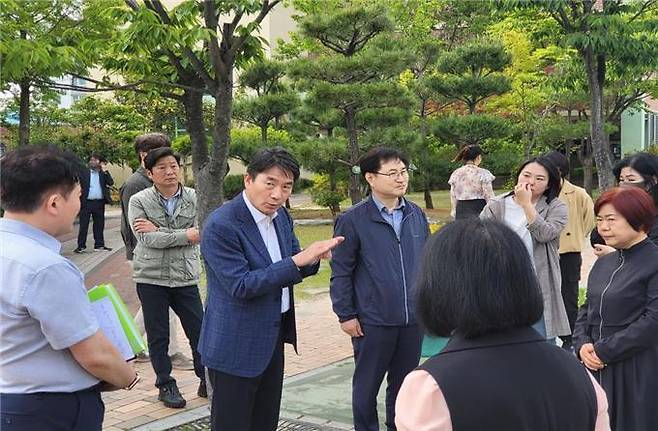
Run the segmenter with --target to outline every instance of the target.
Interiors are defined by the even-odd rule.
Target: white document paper
[[[112,302],[108,296],[91,303],[92,308],[96,316],[99,323],[100,329],[109,340],[119,351],[125,360],[130,360],[135,356],[124,331],[121,325]]]

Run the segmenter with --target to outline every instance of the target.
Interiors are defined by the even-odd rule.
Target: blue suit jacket
[[[282,257],[281,261],[273,264],[253,217],[240,194],[213,212],[207,219],[202,233],[201,252],[206,265],[208,294],[206,307],[198,350],[206,367],[229,374],[244,377],[256,377],[263,373],[271,359],[283,324],[283,340],[296,346],[296,335],[292,286],[302,281],[305,276],[315,274],[319,268],[318,264],[298,269],[290,257],[301,251],[299,244],[294,234],[292,220],[284,208],[279,209],[274,221]],[[281,293],[283,287],[290,287],[291,307],[283,320],[281,313]]]

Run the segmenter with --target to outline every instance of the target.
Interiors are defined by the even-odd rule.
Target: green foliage
[[[413,163],[417,168],[411,178],[411,188],[416,191],[429,190],[441,188],[446,188],[448,180],[453,170],[457,168],[460,164],[452,162],[456,152],[454,145],[446,144],[441,145],[434,145],[424,153],[414,152]],[[422,157],[418,156],[422,153]]]
[[[347,183],[344,181],[333,183],[329,175],[323,174],[313,175],[313,185],[310,190],[313,201],[319,205],[330,208],[332,212],[332,216],[336,217],[340,209],[340,204],[347,196]]]
[[[371,39],[379,34],[393,29],[393,24],[386,14],[385,9],[380,7],[350,7],[348,3],[347,7],[337,7],[327,14],[327,9],[309,14],[299,22],[300,30],[307,36],[317,40],[328,49],[345,56],[349,57],[362,50]]]
[[[190,136],[187,134],[183,135],[180,135],[172,141],[172,148],[175,152],[184,156],[187,156],[191,154],[191,149],[192,149]]]
[[[452,115],[434,119],[431,124],[432,133],[444,142],[453,144],[457,147],[467,144],[476,144],[481,145],[490,139],[499,139],[510,135],[513,127],[508,121],[501,117],[487,114],[481,114],[477,115],[468,115],[460,116]]]
[[[256,95],[248,94],[242,94],[236,98],[233,108],[233,115],[237,119],[260,127],[262,144],[268,145],[268,126],[273,119],[278,120],[299,105],[299,98],[297,94],[289,89],[282,81],[284,74],[284,65],[279,62],[267,60],[251,64],[240,77],[241,86],[250,90]]]
[[[102,8],[114,5],[113,0],[103,1],[91,0],[83,2],[72,0],[32,0],[28,1],[4,0],[0,6],[0,55],[3,59],[2,72],[0,76],[0,86],[10,83],[16,83],[25,79],[38,85],[44,84],[52,77],[60,76],[70,72],[83,72],[96,58],[97,54],[94,49],[94,41],[106,37],[108,28],[112,27],[111,21],[104,19],[100,12]]]
[[[476,41],[458,47],[454,50],[445,52],[440,56],[437,62],[438,73],[429,80],[428,84],[433,90],[447,98],[462,102],[466,105],[471,113],[475,113],[478,104],[491,96],[505,93],[511,89],[510,79],[501,72],[511,63],[511,57],[506,51],[503,45],[498,42],[488,41]]]
[[[247,165],[256,152],[266,147],[282,147],[288,149],[292,148],[292,141],[288,133],[284,130],[269,128],[267,145],[264,145],[261,139],[261,133],[259,128],[255,127],[246,127],[242,128],[235,128],[231,130],[231,139],[232,143],[230,149],[230,156],[238,159]]]
[[[308,169],[314,172],[324,174],[328,174],[336,178],[338,176],[343,179],[349,175],[349,169],[348,154],[344,139],[332,138],[318,138],[314,139],[309,139],[299,142],[294,145],[294,152],[303,166]]]
[[[491,140],[484,145],[484,150],[487,152],[483,158],[483,167],[489,169],[493,174],[498,176],[513,175],[523,161],[524,157],[523,146],[518,142],[507,139],[500,139],[496,140]]]
[[[239,194],[244,188],[244,175],[234,174],[236,175],[227,175],[224,179],[223,187],[224,193],[226,199],[231,199]]]

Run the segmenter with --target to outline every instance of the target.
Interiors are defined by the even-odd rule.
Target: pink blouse
[[[458,200],[464,200],[483,199],[488,200],[494,196],[492,186],[492,182],[496,177],[487,170],[476,166],[472,164],[466,164],[455,170],[451,175],[448,182],[451,187],[451,194]]]
[[[395,421],[398,431],[453,431],[449,410],[445,399],[436,381],[426,371],[416,370],[407,375],[397,396]],[[598,408],[595,431],[610,431],[607,400],[604,390],[588,372],[595,390]]]

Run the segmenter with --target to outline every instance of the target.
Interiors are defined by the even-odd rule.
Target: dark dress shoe
[[[206,398],[208,397],[207,388],[205,380],[201,380],[197,391],[197,395],[202,398]]]
[[[176,384],[177,383],[173,381],[159,387],[159,391],[158,400],[162,401],[166,407],[171,408],[183,408],[186,404],[186,400],[182,397]]]

